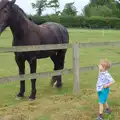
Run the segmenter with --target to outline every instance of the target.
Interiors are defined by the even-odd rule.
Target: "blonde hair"
[[[100,64],[106,69],[104,70],[108,70],[111,66],[111,62],[109,60],[105,59],[101,59],[100,62]]]

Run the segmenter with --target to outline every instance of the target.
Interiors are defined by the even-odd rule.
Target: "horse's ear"
[[[13,0],[9,1],[11,4],[13,4],[17,1],[16,0]]]

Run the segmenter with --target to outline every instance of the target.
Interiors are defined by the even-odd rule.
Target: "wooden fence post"
[[[74,94],[78,94],[80,91],[80,77],[79,72],[80,74],[79,65],[79,44],[77,42],[73,44],[73,67],[74,77],[74,81],[73,92]]]

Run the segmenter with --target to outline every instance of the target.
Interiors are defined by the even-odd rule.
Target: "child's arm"
[[[115,81],[110,74],[107,74],[107,80],[110,82],[106,85],[104,85],[104,88],[106,88],[110,86],[114,83],[115,83]]]
[[[109,84],[105,85],[104,84],[104,88],[106,88],[112,85],[114,82],[110,82]]]

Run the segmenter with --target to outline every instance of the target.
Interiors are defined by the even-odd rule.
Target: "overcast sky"
[[[32,9],[31,4],[31,2],[35,2],[37,0],[16,0],[16,4],[20,6],[26,13],[30,14],[34,14],[36,12],[34,11],[36,10]],[[75,2],[75,6],[76,6],[78,11],[79,11],[80,14],[81,12],[81,11],[85,5],[89,3],[89,0],[59,0],[60,2],[60,10],[63,10],[65,3],[72,2],[74,1]],[[43,14],[48,14],[53,12],[53,10],[52,9],[48,9],[46,10],[45,10]]]

